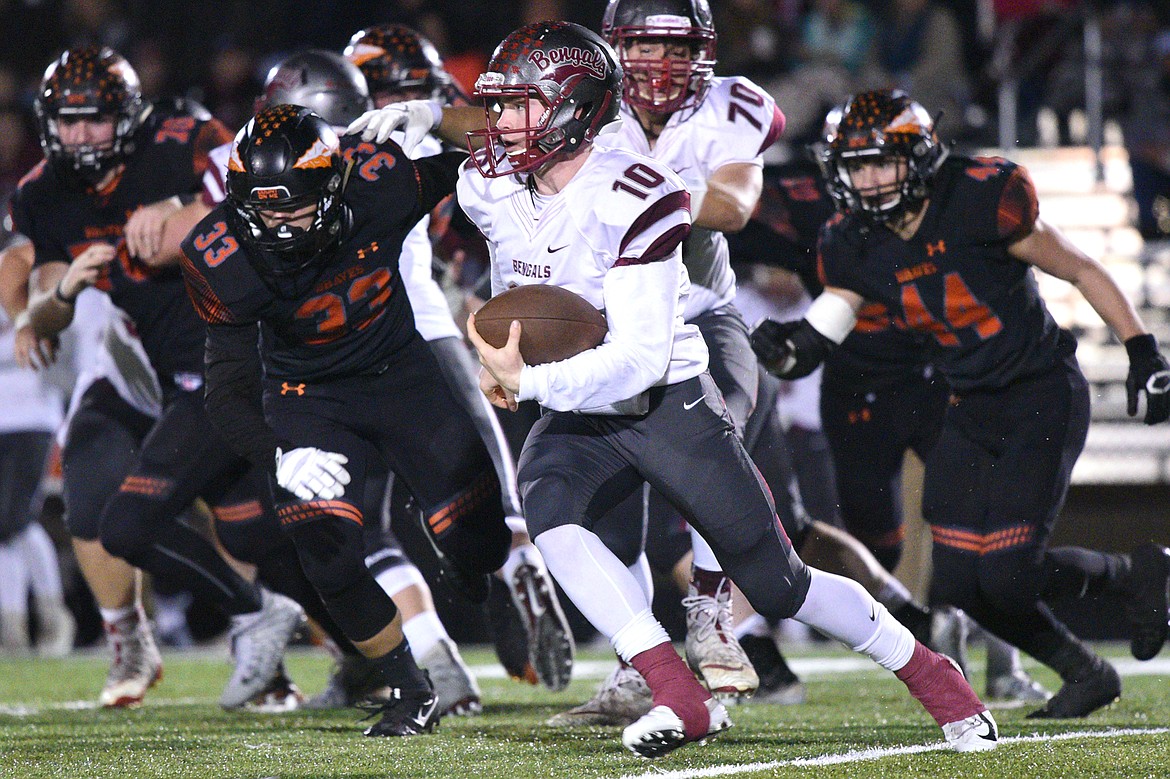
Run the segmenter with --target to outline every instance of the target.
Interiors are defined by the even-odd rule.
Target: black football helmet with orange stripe
[[[603,17],[602,33],[618,53],[626,76],[623,98],[629,104],[656,114],[671,114],[684,109],[694,110],[703,102],[712,82],[716,60],[716,34],[708,0],[609,0]],[[689,59],[661,58],[647,59],[627,57],[627,48],[644,39],[659,42],[683,43],[689,48]]]
[[[597,34],[580,25],[561,21],[543,21],[521,27],[505,38],[496,49],[485,73],[478,78],[473,97],[485,100],[489,129],[468,133],[473,162],[482,175],[489,178],[536,169],[557,154],[573,152],[592,140],[606,126],[618,119],[623,71],[612,48]],[[540,114],[528,116],[524,127],[503,131],[494,125],[491,109],[499,101],[511,98],[535,99],[544,107]],[[524,133],[524,142],[505,152],[502,135]],[[483,139],[485,148],[476,154],[473,142],[475,138]],[[506,158],[509,166],[501,166]]]
[[[343,53],[346,58],[360,69],[366,78],[371,95],[375,98],[393,95],[397,100],[412,99],[433,99],[448,103],[461,94],[452,77],[446,70],[435,45],[419,32],[400,24],[380,24],[363,29],[353,35]]]
[[[274,276],[292,276],[322,258],[326,250],[340,240],[346,218],[346,210],[342,202],[343,166],[338,136],[329,123],[306,107],[283,104],[264,109],[241,129],[233,143],[228,162],[226,212],[236,234],[262,264],[260,269]],[[283,223],[269,228],[260,212],[292,212],[315,204],[312,222],[306,229]]]
[[[49,65],[44,74],[34,105],[42,147],[49,162],[62,174],[75,176],[90,184],[95,183],[133,151],[133,138],[149,110],[149,104],[143,99],[138,75],[124,57],[108,47],[85,46],[67,50]],[[84,119],[98,120],[109,118],[114,122],[113,138],[107,145],[66,145],[61,141],[60,128],[62,123]]]
[[[886,224],[915,209],[928,197],[931,181],[949,152],[935,131],[935,125],[925,108],[901,90],[882,89],[858,93],[828,113],[824,127],[822,141],[813,147],[826,179],[828,190],[839,212],[856,216],[869,224]],[[851,174],[861,162],[883,161],[891,159],[899,165],[898,177],[890,187],[861,192],[853,183]]]

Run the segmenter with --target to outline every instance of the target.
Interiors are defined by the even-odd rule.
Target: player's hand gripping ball
[[[513,320],[521,322],[520,352],[526,364],[535,365],[563,360],[599,345],[607,334],[607,325],[603,314],[582,297],[566,289],[554,285],[534,284],[512,288],[488,300],[475,314],[475,327],[482,338],[494,347],[501,348],[507,343],[510,324]]]

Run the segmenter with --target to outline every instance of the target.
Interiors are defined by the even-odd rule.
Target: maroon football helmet
[[[620,56],[626,79],[623,97],[627,103],[655,114],[671,114],[684,109],[695,109],[701,104],[709,89],[716,60],[716,34],[707,0],[610,0],[603,17],[602,32]],[[628,48],[643,39],[655,42],[684,44],[688,48],[689,59],[668,58],[629,58]]]
[[[505,131],[495,127],[467,134],[475,166],[487,178],[536,169],[556,154],[572,152],[593,139],[600,130],[618,118],[622,78],[622,70],[612,49],[599,35],[577,24],[559,21],[546,21],[528,25],[513,32],[496,48],[487,70],[477,81],[473,97],[484,100],[490,126],[492,122],[490,109],[502,99],[518,98],[538,100],[544,108],[538,116],[528,115],[524,127]],[[524,133],[522,148],[506,151],[501,136]],[[483,138],[486,148],[476,153],[472,144],[474,138]]]

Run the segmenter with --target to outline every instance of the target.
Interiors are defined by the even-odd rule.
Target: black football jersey
[[[824,225],[835,217],[836,212],[816,165],[810,161],[798,161],[780,166],[766,166],[761,197],[752,218],[743,231],[727,236],[734,261],[763,263],[782,267],[798,275],[811,296],[816,297],[824,289],[819,274],[816,249],[819,233]],[[921,377],[927,363],[923,335],[897,326],[885,307],[877,303],[867,303],[858,314],[858,323],[845,341],[825,359],[825,381],[855,385],[860,382],[867,389],[904,380],[907,376]]]
[[[279,282],[262,272],[262,260],[232,232],[226,214],[227,202],[222,203],[194,228],[184,243],[182,263],[193,303],[204,320],[211,324],[245,324],[259,321],[265,372],[269,378],[311,381],[377,372],[415,335],[413,315],[397,266],[404,238],[412,227],[453,189],[456,169],[464,154],[446,153],[412,162],[394,142],[378,146],[351,135],[340,139],[343,156],[353,163],[342,196],[350,216],[337,246],[327,251],[326,258]]]
[[[128,254],[122,232],[129,216],[139,207],[177,195],[198,194],[210,149],[229,141],[232,136],[218,120],[197,119],[179,105],[157,103],[135,137],[135,149],[125,161],[125,170],[103,191],[82,188],[58,175],[55,169],[43,160],[26,175],[13,197],[10,208],[16,230],[33,241],[36,265],[52,262],[69,263],[93,243],[108,243],[117,247],[117,256],[101,273],[95,286],[109,294],[116,305],[132,316],[146,352],[165,391],[177,383],[191,389],[202,376],[204,328],[185,291],[181,271],[177,266],[153,269]]]
[[[895,324],[926,334],[933,362],[956,391],[1004,386],[1019,378],[1051,368],[1060,353],[1060,331],[1041,299],[1031,267],[1007,253],[1008,246],[1031,232],[1039,211],[1035,191],[1026,170],[1002,158],[949,157],[936,175],[926,211],[915,236],[905,241],[886,228],[862,229],[850,218],[838,220],[825,228],[818,248],[822,277],[826,285],[849,289],[893,312]]]

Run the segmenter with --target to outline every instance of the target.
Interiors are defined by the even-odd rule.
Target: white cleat
[[[664,705],[657,705],[635,722],[624,729],[621,740],[625,746],[639,756],[650,759],[660,757],[682,746],[688,742],[683,721],[672,709]],[[693,741],[704,743],[707,738],[729,728],[732,724],[725,707],[713,698],[706,702],[710,717],[710,722],[706,735]]]
[[[303,705],[306,699],[299,688],[288,675],[282,661],[278,667],[277,674],[263,691],[245,704],[243,708],[247,711],[266,714],[274,714],[285,713],[297,710]]]
[[[114,623],[104,623],[104,628],[113,657],[106,681],[99,695],[99,704],[106,708],[133,708],[141,705],[147,691],[162,679],[163,671],[162,658],[153,637],[149,624],[140,611],[132,616]]]
[[[235,668],[220,698],[220,706],[228,710],[240,708],[265,690],[277,675],[286,648],[304,618],[304,612],[296,602],[282,595],[262,590],[262,607],[259,612],[234,617],[231,632],[232,653],[235,659]]]
[[[443,715],[468,716],[482,713],[481,692],[475,678],[463,660],[454,642],[449,638],[443,638],[420,659],[419,665],[429,673],[435,691],[439,713]]]
[[[943,726],[944,735],[949,746],[958,752],[986,751],[994,749],[998,746],[998,727],[990,712],[986,710],[980,713],[959,721],[948,723]]]
[[[558,713],[546,721],[547,725],[558,727],[597,726],[624,726],[629,725],[648,713],[653,707],[652,693],[642,676],[631,666],[619,665],[602,684],[590,700],[565,712]]]
[[[735,637],[731,625],[731,594],[729,585],[721,587],[717,596],[699,595],[693,585],[682,602],[686,610],[687,633],[685,643],[687,663],[715,697],[721,700],[733,701],[751,696],[759,687],[759,678],[751,662]]]

